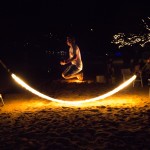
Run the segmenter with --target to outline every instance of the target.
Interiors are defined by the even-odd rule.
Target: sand
[[[150,107],[149,88],[148,86],[140,87],[134,87],[130,86],[110,97],[99,101],[76,106],[71,106],[48,101],[38,97],[23,89],[17,91],[4,93],[3,97],[5,105],[0,107],[0,150],[10,149],[19,150],[31,149],[42,150],[48,149],[52,150],[110,150],[132,149],[134,150],[148,150],[150,146]],[[103,85],[96,83],[87,82],[79,83],[74,83],[52,82],[54,83],[49,83],[37,88],[52,97],[66,100],[70,99],[73,101],[94,97],[105,92],[114,86]]]

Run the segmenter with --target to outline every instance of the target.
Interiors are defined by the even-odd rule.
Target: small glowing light
[[[70,100],[67,101],[59,99],[56,99],[43,94],[34,89],[28,85],[22,80],[14,74],[11,74],[12,77],[16,82],[27,90],[36,95],[42,98],[55,102],[67,104],[72,105],[77,105],[89,102],[92,102],[100,100],[112,95],[124,88],[131,83],[136,79],[136,75],[134,75],[129,79],[125,82],[116,88],[111,91],[110,91],[107,93],[100,96],[94,98],[88,99],[77,101],[70,101],[72,100],[68,101]]]
[[[54,36],[53,35],[50,31],[50,36]]]

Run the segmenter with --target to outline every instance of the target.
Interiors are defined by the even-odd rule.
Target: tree
[[[150,28],[144,19],[142,19],[142,21],[144,25],[145,31],[144,33],[136,34],[131,34],[119,33],[113,36],[113,40],[110,42],[119,46],[117,47],[120,48],[126,46],[132,46],[136,44],[141,45],[139,46],[144,47],[146,43],[149,43],[150,41]],[[148,17],[147,19],[147,23],[149,21],[150,23],[150,17]]]

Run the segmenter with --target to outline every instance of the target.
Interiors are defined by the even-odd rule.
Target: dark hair
[[[71,43],[74,44],[75,42],[75,38],[72,36],[67,36],[67,40]]]

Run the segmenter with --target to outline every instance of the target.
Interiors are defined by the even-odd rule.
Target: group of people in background
[[[148,81],[149,78],[150,80],[150,58],[149,56],[146,60],[146,62],[145,62],[142,60],[136,61],[138,62],[134,64],[132,71],[134,73],[138,76],[141,75],[144,82],[145,83],[149,82]]]
[[[130,69],[131,73],[132,74],[136,74],[137,78],[139,77],[142,78],[144,84],[147,84],[148,80],[149,78],[150,80],[150,58],[149,56],[146,60],[142,59],[136,60],[132,60],[134,61],[130,64],[128,64],[128,68]],[[113,78],[115,75],[115,67],[113,63],[113,59],[111,58],[109,58],[107,64],[107,75],[108,81],[109,83],[113,83]]]

